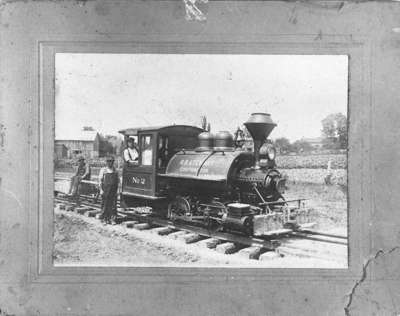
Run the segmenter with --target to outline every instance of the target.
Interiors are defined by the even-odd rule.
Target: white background
[[[80,130],[84,126],[92,126],[101,133],[117,134],[118,130],[129,127],[179,124],[200,125],[200,115],[206,115],[213,131],[228,130],[232,132],[247,119],[252,112],[267,112],[278,125],[272,133],[270,138],[287,137],[292,141],[305,137],[317,137],[321,135],[321,120],[329,114],[339,112],[347,115],[348,59],[343,55],[330,56],[326,55],[223,55],[170,54],[56,54],[56,138],[66,138]]]

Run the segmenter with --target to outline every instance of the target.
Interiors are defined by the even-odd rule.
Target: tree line
[[[335,150],[346,149],[348,141],[347,118],[343,113],[332,113],[325,117],[321,122],[321,126],[322,146],[317,148],[307,141],[302,139],[291,142],[287,138],[283,137],[277,138],[273,142],[277,149],[282,153],[286,153],[293,152],[297,153],[308,152],[320,149]],[[121,154],[123,147],[123,141],[121,137],[112,135],[101,135],[100,148],[100,154],[101,156],[109,154]],[[206,116],[204,115],[200,117],[200,124],[203,129],[209,131],[211,130],[211,125],[208,121]],[[244,126],[243,131],[246,138],[251,138],[250,134]]]
[[[317,148],[307,141],[303,139],[297,140],[292,143],[287,138],[283,137],[275,139],[274,143],[278,150],[282,153],[297,152],[295,153],[308,152],[319,149],[334,150],[347,149],[348,139],[347,122],[347,118],[344,114],[340,113],[331,113],[321,121],[322,128],[321,129],[322,142],[322,146]]]

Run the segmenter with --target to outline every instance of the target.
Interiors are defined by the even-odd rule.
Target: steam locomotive
[[[241,141],[228,132],[219,132],[214,135],[197,127],[182,125],[175,125],[159,127],[133,128],[119,131],[125,138],[134,137],[138,144],[139,157],[137,163],[126,164],[123,168],[122,191],[120,196],[121,204],[126,208],[147,205],[152,207],[152,216],[160,216],[175,221],[181,221],[210,228],[235,232],[251,236],[263,236],[277,234],[282,231],[295,230],[302,224],[309,222],[306,211],[302,206],[301,199],[288,201],[283,196],[286,186],[286,177],[280,173],[275,164],[276,150],[267,138],[276,126],[268,113],[253,113],[244,124],[253,139],[254,147],[253,152],[241,147]]]

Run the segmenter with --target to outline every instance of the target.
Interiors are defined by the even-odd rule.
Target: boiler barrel
[[[192,151],[188,152],[181,152],[172,157],[167,167],[165,175],[166,177],[187,178],[198,180],[225,181],[226,183],[232,175],[231,173],[237,170],[236,166],[240,163],[243,166],[250,166],[254,159],[251,153],[241,151],[213,152],[199,152]]]

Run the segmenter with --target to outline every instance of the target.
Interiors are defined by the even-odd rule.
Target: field
[[[347,186],[347,158],[345,154],[324,154],[322,155],[290,155],[278,156],[276,160],[277,166],[280,171],[288,176],[288,182],[293,184],[293,183],[326,184],[326,177],[330,174],[330,183],[344,187]],[[328,167],[330,161],[330,171]]]
[[[319,184],[325,184],[325,179],[329,172],[325,169],[308,169],[302,168],[300,169],[279,169],[282,173],[287,175],[288,179],[288,183],[298,183]],[[334,169],[330,171],[331,177],[331,183],[336,185],[347,186],[347,171],[344,169]]]
[[[326,230],[336,230],[343,233],[347,232],[347,157],[343,154],[328,154],[326,155],[314,155],[278,156],[277,161],[278,169],[288,177],[287,186],[288,188],[285,194],[286,199],[297,198],[307,198],[306,205],[313,209],[319,229]],[[329,174],[330,180],[330,184],[326,185],[326,179]],[[331,163],[331,170],[327,169],[329,160]]]
[[[304,168],[309,169],[326,169],[330,160],[331,164],[331,169],[347,169],[347,158],[345,154],[322,154],[320,155],[316,154],[314,155],[287,155],[277,156],[276,161],[278,168],[289,169],[300,169]]]
[[[317,229],[320,230],[333,232],[337,232],[341,234],[347,234],[347,188],[339,185],[330,185],[328,186],[324,184],[289,183],[288,188],[285,194],[285,199],[306,198],[305,206],[313,210],[313,215],[317,224]]]

